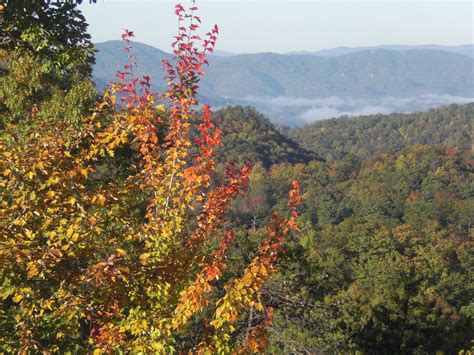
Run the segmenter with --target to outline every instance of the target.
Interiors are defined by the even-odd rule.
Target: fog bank
[[[441,106],[456,103],[460,104],[474,101],[474,97],[469,98],[449,95],[426,94],[412,97],[401,98],[395,97],[382,97],[366,99],[364,98],[345,98],[337,96],[313,98],[300,98],[283,96],[275,97],[246,97],[239,100],[246,104],[253,105],[267,115],[275,122],[284,123],[291,126],[342,116],[352,116],[378,114],[387,114],[395,112],[405,113],[422,111]]]

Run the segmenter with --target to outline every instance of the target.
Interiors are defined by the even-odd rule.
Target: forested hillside
[[[452,105],[419,113],[407,114],[396,113],[387,115],[378,115],[355,117],[344,117],[316,122],[312,124],[290,130],[287,135],[295,140],[303,147],[313,151],[328,159],[340,159],[351,153],[361,158],[367,158],[385,153],[396,152],[416,144],[440,144],[450,147],[458,147],[464,150],[470,150],[473,137],[474,103],[462,105]]]
[[[288,179],[299,179],[303,191],[302,228],[288,240],[286,254],[281,265],[281,273],[266,286],[263,296],[276,312],[271,334],[271,350],[278,352],[316,353],[336,350],[391,353],[444,351],[450,353],[469,347],[473,325],[471,299],[474,291],[469,280],[473,265],[471,240],[474,217],[474,190],[472,182],[474,165],[467,140],[463,140],[465,127],[457,122],[456,114],[465,113],[461,120],[465,125],[472,120],[472,105],[434,110],[417,116],[397,115],[390,116],[390,123],[367,135],[383,134],[388,137],[398,135],[406,117],[413,118],[409,123],[411,139],[384,147],[383,141],[371,150],[357,150],[336,159],[326,153],[327,162],[313,160],[305,164],[278,163],[267,169],[257,164],[252,171],[248,195],[239,199],[234,206],[233,215],[243,237],[231,257],[237,260],[251,257],[246,252],[260,237],[263,225],[272,211],[285,208],[284,198]],[[333,130],[329,125],[325,133],[341,147],[351,146],[350,123],[345,135],[343,128]],[[439,137],[444,136],[460,139],[457,147],[428,137]],[[429,126],[423,141],[414,139],[424,125]],[[352,120],[366,122],[366,116]],[[387,149],[387,154],[375,149]],[[233,112],[243,112],[240,107]]]
[[[222,129],[223,135],[223,144],[221,160],[226,161],[235,161],[241,163],[245,163],[249,158],[255,161],[261,162],[267,168],[274,164],[284,162],[293,164],[298,163],[306,163],[313,160],[321,159],[313,152],[303,149],[295,142],[277,131],[267,118],[251,107],[234,106],[216,111],[214,117],[217,125]]]
[[[266,293],[269,302],[277,311],[272,336],[274,350],[314,353],[337,350],[388,353],[430,353],[438,351],[452,354],[469,347],[473,332],[472,283],[472,226],[474,218],[473,159],[458,149],[418,145],[364,163],[352,158],[334,162],[327,166],[321,163],[293,166],[275,165],[268,174],[268,187],[278,201],[285,177],[300,179],[304,193],[304,228],[288,243],[286,257],[282,267],[282,273],[267,286]]]

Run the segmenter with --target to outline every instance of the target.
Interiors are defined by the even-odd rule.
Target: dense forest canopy
[[[268,168],[255,167],[250,180],[249,195],[234,206],[234,218],[239,224],[258,231],[271,210],[283,208],[286,179],[299,179],[303,190],[302,230],[288,241],[286,255],[281,266],[281,273],[265,287],[265,296],[276,311],[271,336],[271,350],[307,353],[356,350],[398,353],[443,351],[449,353],[469,347],[473,327],[472,306],[473,287],[470,277],[473,264],[471,239],[474,216],[474,162],[470,148],[461,138],[455,146],[454,140],[465,135],[464,125],[473,120],[472,105],[453,106],[415,115],[392,115],[376,117],[377,121],[389,120],[398,123],[391,126],[384,124],[367,133],[365,137],[375,137],[378,133],[397,136],[406,121],[410,126],[407,141],[385,147],[390,154],[375,150],[384,148],[383,144],[370,147],[375,153],[361,149],[345,154],[339,160],[326,153],[327,161],[314,160],[304,163],[281,162]],[[368,124],[373,117],[360,117],[347,122],[347,130],[343,128],[345,120],[340,118],[338,129],[330,130],[335,122],[329,122],[325,134],[339,137],[332,143],[351,148],[350,134],[354,129],[353,125]],[[428,137],[444,136],[446,126],[454,144]],[[425,126],[431,127],[422,138],[418,136]],[[412,119],[396,121],[394,117]],[[426,122],[437,122],[431,126]]]
[[[165,62],[169,85],[160,95],[153,92],[150,80],[136,68],[131,31],[122,34],[130,61],[120,64],[117,81],[99,94],[91,80],[92,55],[86,22],[74,4],[3,3],[9,11],[3,37],[12,40],[0,52],[0,352],[11,353],[166,353],[187,352],[220,353],[466,353],[471,349],[474,330],[473,245],[474,201],[472,131],[474,104],[454,105],[415,114],[395,114],[332,119],[281,133],[260,113],[251,107],[228,107],[212,112],[208,105],[197,111],[200,71],[205,69],[205,54],[213,50],[219,28],[211,29],[202,48],[188,43],[188,37],[197,27],[180,28],[175,49],[176,61]],[[62,36],[56,16],[69,21],[71,28]],[[194,19],[180,4],[175,10],[180,20]],[[25,11],[41,12],[40,23],[35,16],[18,16]]]
[[[94,63],[93,46],[88,33],[85,18],[74,3],[58,3],[50,4],[42,2],[16,1],[3,3],[2,24],[0,35],[0,129],[11,123],[19,124],[11,134],[18,134],[25,127],[35,125],[42,120],[51,122],[61,120],[79,123],[89,111],[97,95],[91,76],[92,63]]]
[[[396,153],[378,157],[369,162],[347,158],[327,165],[316,163],[291,167],[285,164],[274,166],[269,173],[269,189],[278,195],[279,183],[289,176],[302,181],[306,227],[298,237],[290,241],[281,274],[267,286],[268,298],[277,310],[273,336],[275,349],[300,352],[349,351],[404,353],[409,352],[428,353],[439,351],[450,353],[469,348],[473,330],[472,287],[472,225],[474,218],[473,160],[465,152],[452,148],[416,145]]]
[[[457,147],[463,150],[470,150],[474,135],[473,131],[474,103],[460,105],[452,105],[423,112],[408,114],[397,113],[386,115],[378,115],[355,117],[344,117],[321,121],[291,130],[288,135],[299,143],[302,147],[316,152],[326,159],[340,159],[350,154],[354,154],[361,158],[365,158],[386,153],[396,152],[416,144],[439,144],[449,147]]]
[[[216,122],[222,130],[223,134],[223,157],[228,161],[230,160],[242,163],[249,159],[260,161],[267,168],[274,164],[284,162],[293,164],[300,163],[306,163],[312,160],[321,159],[314,153],[302,148],[295,142],[285,136],[275,129],[268,119],[251,107],[233,106],[216,111],[214,116]]]
[[[326,121],[298,130],[303,138],[303,132],[312,135],[314,127],[326,128],[314,142],[314,146],[332,143],[335,152],[314,148],[328,160],[315,159],[295,163],[283,157],[268,168],[266,164],[256,165],[251,173],[248,196],[236,200],[231,216],[243,232],[249,229],[256,239],[272,210],[283,209],[287,179],[298,179],[303,191],[302,230],[287,241],[286,252],[279,274],[265,287],[264,296],[275,311],[270,338],[270,348],[276,352],[312,353],[338,351],[388,352],[392,353],[441,351],[448,353],[469,348],[473,326],[472,295],[472,227],[474,219],[474,164],[467,130],[474,117],[472,104],[444,107],[424,113],[383,115]],[[256,138],[268,131],[268,126],[259,124],[262,115],[239,106],[217,112],[217,116],[239,113],[243,119],[241,125],[225,126],[223,140],[230,136],[232,144],[223,147],[226,157],[235,154],[233,147],[245,147],[248,154],[262,161],[253,149]],[[240,240],[231,257],[237,260],[256,242]],[[251,125],[256,130],[243,133],[242,125]],[[360,132],[362,137],[356,141],[351,137],[354,131]],[[286,140],[280,140],[281,148],[273,148],[270,152],[277,152],[285,146]],[[290,134],[297,142],[300,137],[290,130]],[[406,132],[403,140],[399,134]]]

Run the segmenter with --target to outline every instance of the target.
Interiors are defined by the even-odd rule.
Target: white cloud
[[[270,114],[275,113],[283,114],[286,112],[297,112],[291,116],[298,121],[309,122],[347,115],[347,116],[368,115],[380,113],[385,114],[396,112],[412,112],[421,111],[440,106],[455,103],[462,103],[473,102],[474,98],[470,98],[447,95],[426,94],[418,96],[404,98],[390,97],[386,97],[366,99],[349,97],[345,98],[337,96],[309,98],[299,98],[282,96],[276,97],[248,97],[241,99],[247,103],[256,105],[261,110]]]

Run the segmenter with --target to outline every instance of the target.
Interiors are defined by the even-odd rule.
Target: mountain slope
[[[114,80],[117,70],[123,70],[123,66],[128,63],[127,52],[123,49],[125,45],[122,41],[107,41],[95,45],[97,52],[95,56],[96,62],[93,68],[93,76],[97,86],[102,89],[109,83]],[[164,88],[163,73],[161,63],[162,59],[170,59],[171,55],[161,50],[142,43],[133,43],[133,52],[136,56],[136,61],[138,65],[134,70],[137,75],[149,75],[152,79],[155,88]]]
[[[306,163],[312,160],[321,160],[315,153],[306,150],[302,148],[294,141],[278,132],[272,124],[261,114],[251,107],[234,106],[216,111],[213,117],[219,128],[222,129],[222,136],[223,148],[221,148],[221,157],[222,161],[234,161],[242,163],[246,162],[248,158],[262,163],[264,167],[269,167],[274,164],[281,163]]]
[[[304,97],[351,96],[365,97],[382,96],[395,96],[399,97],[424,94],[443,94],[469,96],[474,92],[474,75],[473,70],[474,60],[465,56],[436,50],[423,50],[391,51],[379,49],[363,51],[357,53],[325,58],[311,55],[283,55],[270,53],[248,54],[225,57],[209,57],[210,67],[206,69],[206,76],[201,83],[201,94],[210,98],[219,97],[244,98],[250,96],[281,96]],[[95,45],[98,49],[93,76],[104,83],[112,80],[116,72],[127,60],[126,54],[122,49],[123,44],[116,40]],[[161,60],[171,55],[147,45],[135,43],[134,50],[139,66],[136,72],[149,74],[155,81],[155,85],[162,86],[162,75]]]
[[[362,158],[369,158],[370,156],[396,152],[416,144],[442,144],[446,146],[457,147],[466,150],[471,148],[474,117],[474,103],[462,105],[452,105],[420,113],[406,114],[374,115],[349,118],[342,118],[320,121],[304,126],[290,130],[287,134],[304,148],[316,152],[322,157],[330,160],[343,158],[350,153]]]
[[[473,60],[464,56],[435,50],[410,50],[402,52],[383,50],[371,50],[348,55],[326,58],[314,56],[287,56],[269,53],[233,56],[228,58],[212,58],[210,67],[207,71],[207,77],[202,83],[203,94],[207,96],[212,92],[214,96],[228,96],[236,98],[244,98],[248,96],[278,96],[301,97],[355,96],[360,97],[389,96],[400,97],[427,94],[446,94],[460,96],[472,95],[474,88]]]

